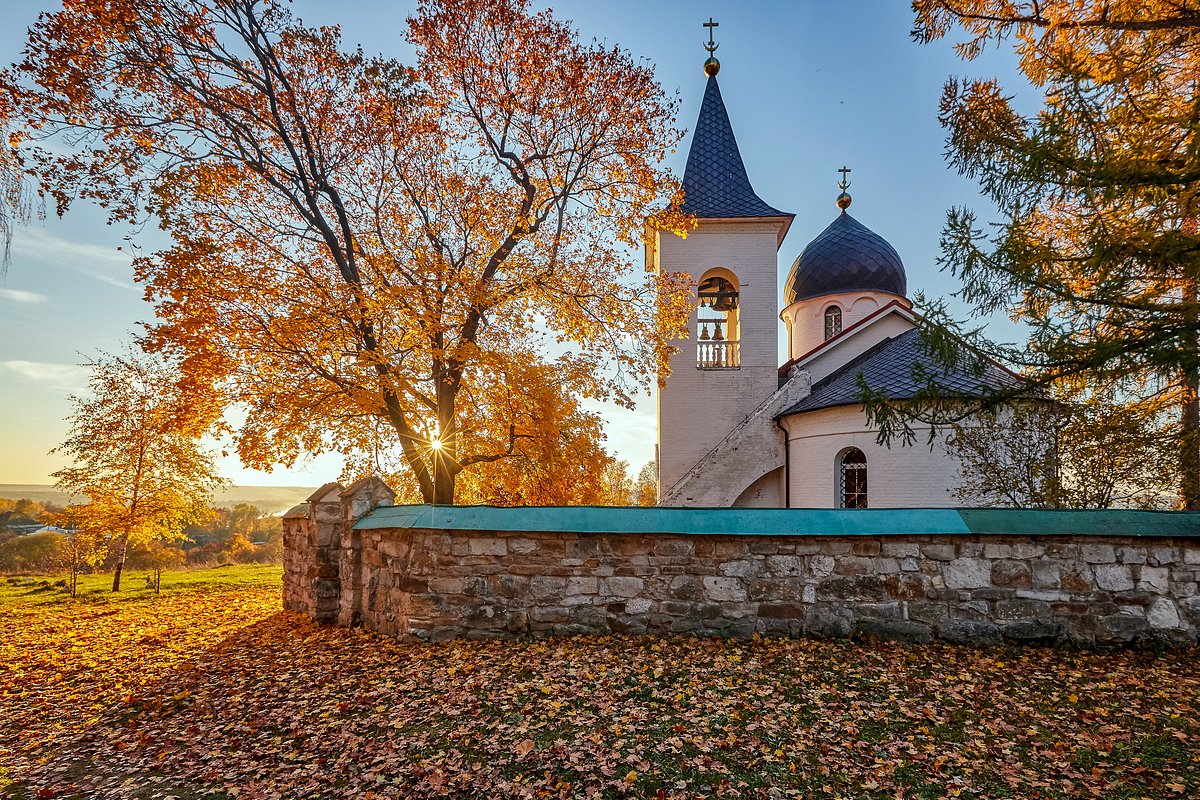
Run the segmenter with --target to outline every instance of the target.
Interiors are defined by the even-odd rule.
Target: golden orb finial
[[[705,61],[703,66],[704,72],[708,77],[712,77],[716,76],[720,68],[720,63],[715,57],[715,51],[719,48],[719,44],[715,42],[713,35],[713,28],[720,26],[710,17],[709,22],[703,23],[703,27],[709,28],[709,42],[703,45],[709,54],[709,58]]]
[[[850,168],[844,166],[838,170],[842,176],[839,185],[841,192],[837,197],[835,202],[839,209],[844,211],[851,205],[852,199],[850,195],[846,191],[850,184],[847,178],[848,173],[851,172]]]

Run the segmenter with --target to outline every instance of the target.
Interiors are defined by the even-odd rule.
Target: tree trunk
[[[434,458],[434,495],[433,502],[438,505],[453,505],[454,503],[457,474],[450,470],[446,458]]]
[[[1191,366],[1182,375],[1183,394],[1181,412],[1180,451],[1180,497],[1182,509],[1192,511],[1200,510],[1200,395],[1200,367]],[[1184,281],[1183,300],[1194,309],[1200,297],[1200,290],[1195,279]],[[1196,333],[1190,333],[1185,340],[1190,347],[1190,355],[1195,359],[1200,348]],[[1194,233],[1196,226],[1195,217],[1190,217],[1185,224],[1185,228]],[[1190,321],[1196,323],[1196,317],[1190,314]]]
[[[1181,484],[1180,489],[1181,505],[1184,510],[1195,511],[1200,510],[1200,371],[1192,370],[1183,378],[1184,394],[1181,412],[1180,469]]]
[[[128,540],[128,534],[121,538],[119,554],[116,564],[113,583],[112,592],[118,592],[120,589],[120,583],[124,564],[126,559]]]

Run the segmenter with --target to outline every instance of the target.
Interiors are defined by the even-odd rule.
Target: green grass
[[[7,576],[0,577],[0,605],[50,605],[77,602],[96,603],[115,603],[145,601],[155,596],[154,590],[146,587],[147,578],[153,574],[149,569],[126,569],[123,574],[121,592],[111,592],[113,573],[102,573],[79,575],[77,597],[72,599],[67,590],[53,585],[57,581],[69,578],[64,574],[37,576],[14,576],[22,584],[11,584]],[[221,567],[183,569],[163,571],[161,581],[161,595],[169,595],[198,590],[219,590],[249,588],[278,588],[282,581],[282,566],[277,564],[235,564]],[[39,585],[43,581],[49,581],[50,586]],[[32,584],[23,582],[33,580]]]

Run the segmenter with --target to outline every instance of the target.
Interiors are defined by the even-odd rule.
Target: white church
[[[749,181],[717,83],[718,61],[710,56],[704,67],[708,81],[683,176],[684,210],[696,217],[697,227],[685,237],[659,231],[647,255],[647,269],[690,274],[697,299],[685,339],[677,341],[669,377],[658,395],[659,505],[691,507],[810,508],[942,507],[960,505],[952,491],[961,483],[959,465],[939,437],[934,445],[878,444],[859,400],[859,377],[897,399],[911,398],[919,387],[911,374],[915,362],[939,373],[939,385],[964,394],[978,394],[980,377],[936,368],[921,347],[902,260],[892,245],[847,213],[851,204],[844,177],[837,205],[841,213],[800,252],[780,293],[777,254],[795,218],[758,198]],[[787,334],[787,358],[780,364],[777,339],[781,319]],[[984,380],[1008,385],[1016,378],[997,367]]]

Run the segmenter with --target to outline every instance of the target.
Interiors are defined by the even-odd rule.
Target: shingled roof
[[[685,194],[683,212],[702,218],[775,217],[795,217],[770,206],[757,196],[749,181],[722,98],[716,77],[710,76],[708,82],[688,157],[682,186]]]
[[[998,389],[1016,388],[1021,382],[1018,377],[994,363],[988,363],[982,376],[976,376],[966,364],[947,368],[926,352],[921,342],[919,330],[914,329],[892,338],[886,339],[813,385],[810,395],[779,414],[780,417],[822,409],[861,403],[858,376],[862,375],[868,386],[877,391],[885,391],[890,398],[900,400],[913,398],[923,386],[912,374],[913,365],[918,363],[929,373],[935,374],[938,385],[951,395],[981,396],[985,388]]]

